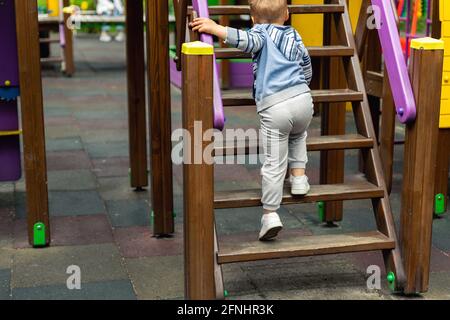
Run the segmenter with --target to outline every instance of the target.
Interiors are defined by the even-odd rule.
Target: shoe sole
[[[303,189],[291,189],[291,194],[294,195],[307,195],[310,190],[310,188],[306,189],[307,190]]]
[[[276,237],[282,229],[284,227],[280,226],[276,226],[278,227],[274,227],[268,230],[263,236],[258,239],[261,241],[267,241],[272,239]]]

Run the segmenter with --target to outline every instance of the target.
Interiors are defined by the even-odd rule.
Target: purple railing
[[[398,117],[402,123],[407,123],[415,120],[416,116],[416,107],[415,100],[407,68],[402,49],[398,29],[392,7],[390,1],[381,0],[371,0],[374,7],[375,17],[377,21],[378,31],[379,36],[383,51],[386,66]]]
[[[216,63],[214,69],[213,83],[214,93],[214,128],[219,130],[223,130],[225,123],[225,119],[222,99],[221,92],[220,82],[218,69]],[[192,2],[194,10],[196,11],[199,17],[209,18],[209,13],[208,4],[207,0],[193,0]],[[214,45],[214,41],[212,36],[207,34],[200,34],[200,40],[211,45]],[[216,60],[214,54],[214,62]]]

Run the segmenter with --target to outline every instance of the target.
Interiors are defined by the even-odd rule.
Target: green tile
[[[166,256],[164,257],[158,257],[131,259],[126,259],[125,264],[139,299],[143,299],[147,300],[152,299],[175,299],[184,296],[183,256]]]
[[[76,265],[80,267],[81,271],[81,279],[82,283],[98,282],[113,280],[124,280],[128,278],[127,274],[122,264],[122,259],[116,246],[112,244],[103,244],[99,245],[74,246],[62,247],[51,247],[43,249],[32,249],[34,248],[16,250],[14,256],[12,279],[12,288],[33,287],[52,285],[62,286],[66,284],[67,279],[69,276],[66,272],[67,268],[72,265]]]
[[[0,266],[0,300],[7,300],[11,299],[11,291],[10,287],[11,277],[11,270],[9,269],[2,269]]]
[[[106,201],[107,211],[111,221],[113,227],[119,227],[142,226],[147,226],[151,224],[151,209],[147,200],[118,200],[116,201]]]
[[[87,190],[94,190],[97,186],[97,182],[95,177],[90,170],[63,170],[59,171],[52,171],[48,172],[48,186],[50,191],[64,191]]]
[[[97,179],[99,185],[98,190],[101,196],[105,200],[136,200],[140,199],[143,200],[147,200],[151,197],[148,186],[145,191],[136,192],[130,185],[130,177],[101,177]]]
[[[95,282],[83,284],[82,285],[80,290],[70,290],[65,286],[43,286],[27,288],[16,288],[12,290],[12,298],[19,300],[135,300],[136,298],[133,288],[129,280],[117,280],[115,281]]]
[[[49,194],[50,215],[59,216],[82,215],[89,215],[105,213],[105,209],[104,204],[98,193],[95,191],[69,191],[65,192],[55,191]]]
[[[125,157],[129,155],[128,143],[123,141],[119,141],[117,142],[108,142],[90,143],[86,143],[86,148],[89,154],[93,158],[98,158],[121,157]]]
[[[77,150],[81,150],[83,149],[83,145],[80,137],[67,137],[69,138],[57,139],[46,139],[46,150],[49,151],[60,151]]]

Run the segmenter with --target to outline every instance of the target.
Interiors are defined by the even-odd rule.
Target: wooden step
[[[233,243],[221,243],[218,255],[218,263],[222,264],[263,260],[272,259],[300,257],[331,254],[392,249],[395,248],[395,241],[378,231],[334,235],[300,236],[289,237],[283,238],[282,232],[277,240],[268,242],[263,242],[256,240],[251,242]]]
[[[354,49],[350,47],[342,46],[316,46],[312,47],[307,47],[310,57],[351,57],[354,53]],[[234,48],[215,48],[216,59],[249,59],[253,56],[251,54],[245,53],[238,49]]]
[[[320,4],[318,5],[289,5],[289,10],[290,14],[319,14],[344,13],[345,9],[343,5],[331,4]],[[250,15],[250,7],[247,5],[217,5],[215,6],[209,6],[209,12],[210,16],[217,15]],[[188,9],[188,14],[192,14],[193,9],[191,5]]]
[[[60,39],[58,38],[41,38],[40,41],[40,43],[59,43],[60,41]]]
[[[384,197],[384,189],[368,182],[364,182],[340,184],[312,185],[309,193],[305,196],[294,196],[290,194],[290,190],[287,186],[284,191],[282,202],[283,205],[315,202],[324,201],[341,201],[348,200],[371,199],[375,199]],[[214,205],[216,209],[242,208],[245,207],[256,207],[261,206],[261,189],[254,189],[252,190],[241,190],[216,192],[215,195]]]
[[[41,63],[56,63],[63,62],[63,58],[61,57],[50,57],[46,58],[42,58],[40,59]]]
[[[373,148],[374,143],[372,138],[368,138],[358,134],[349,134],[347,135],[324,136],[316,137],[308,137],[307,144],[308,151],[340,150],[361,149]],[[242,141],[235,141],[234,145],[230,145],[226,141],[220,146],[215,147],[215,156],[229,155],[241,155],[258,154],[263,152],[261,144],[257,141]]]
[[[356,102],[363,101],[364,96],[362,92],[358,92],[350,89],[331,89],[329,90],[312,90],[311,92],[313,99],[315,103],[327,103],[350,102]],[[252,91],[248,90],[223,90],[222,93],[223,104],[225,107],[240,106],[255,106],[255,102],[252,95]]]

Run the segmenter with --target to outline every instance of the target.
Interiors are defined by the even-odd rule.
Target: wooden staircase
[[[387,273],[395,276],[389,284],[392,289],[401,290],[405,279],[391,208],[382,170],[381,162],[365,88],[347,6],[345,0],[328,0],[322,5],[289,5],[290,14],[322,14],[331,16],[329,28],[334,26],[339,43],[322,47],[312,47],[308,48],[312,57],[326,63],[332,57],[339,57],[342,61],[347,82],[347,88],[313,90],[312,95],[315,103],[322,103],[322,108],[333,108],[333,103],[347,102],[352,104],[358,134],[334,135],[308,138],[308,151],[360,149],[365,166],[365,181],[352,183],[318,185],[312,186],[309,194],[302,197],[291,195],[288,189],[284,191],[283,204],[294,204],[324,201],[348,201],[362,199],[371,199],[378,229],[370,232],[348,234],[293,237],[282,236],[277,240],[269,243],[256,241],[241,243],[219,243],[216,236],[216,255],[215,286],[218,298],[223,298],[223,285],[220,265],[230,263],[353,252],[382,250]],[[261,189],[251,190],[220,192],[215,193],[214,208],[219,209],[261,206]],[[223,103],[224,107],[236,107],[255,106],[251,90],[227,90],[222,92]],[[216,155],[249,154],[262,151],[257,141],[247,142],[242,147],[218,147],[215,151]],[[249,14],[249,6],[209,6],[210,15],[236,15]],[[178,35],[182,35],[185,27],[185,17],[180,19],[180,12],[187,12],[188,16],[192,15],[192,7],[187,7],[187,1],[178,0],[176,3]],[[222,59],[244,58],[250,56],[235,49],[216,48],[216,57]],[[181,43],[185,42],[183,37],[178,37],[179,50],[181,54]]]

